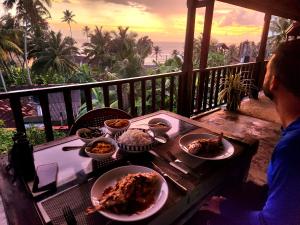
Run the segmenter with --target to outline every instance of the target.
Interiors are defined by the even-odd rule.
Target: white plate
[[[223,151],[220,152],[220,154],[210,157],[204,157],[197,155],[189,153],[188,149],[187,148],[188,144],[189,144],[193,141],[200,138],[214,138],[218,137],[218,136],[206,133],[195,133],[193,134],[187,134],[180,138],[179,143],[180,146],[182,150],[183,150],[190,155],[197,158],[209,160],[220,160],[225,159],[233,155],[234,151],[234,147],[233,146],[230,142],[223,138],[222,141],[223,147]]]
[[[97,204],[97,200],[102,194],[105,189],[110,186],[114,186],[117,182],[119,180],[123,177],[129,174],[143,172],[154,172],[158,174],[159,178],[159,185],[160,187],[157,192],[155,202],[147,209],[141,212],[134,214],[130,215],[124,214],[116,214],[111,212],[105,211],[98,211],[103,215],[108,218],[119,221],[128,222],[136,221],[144,219],[151,216],[157,212],[162,208],[166,201],[168,197],[168,187],[167,183],[163,177],[155,171],[149,168],[140,166],[132,165],[127,166],[119,167],[107,172],[97,179],[93,186],[91,190],[91,200],[93,205],[96,206]]]

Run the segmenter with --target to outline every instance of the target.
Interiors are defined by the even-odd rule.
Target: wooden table
[[[28,189],[32,184],[26,184],[20,181],[15,184],[11,184],[11,178],[5,171],[2,166],[0,177],[0,190],[2,197],[9,224],[28,225],[26,224],[34,225],[50,223],[49,212],[52,213],[52,209],[47,211],[48,204],[55,199],[60,199],[56,196],[66,196],[71,192],[77,194],[78,190],[82,191],[82,196],[89,195],[88,190],[80,187],[86,187],[87,183],[91,183],[104,172],[114,167],[128,163],[147,166],[151,167],[151,162],[155,162],[158,165],[173,178],[188,188],[188,193],[183,193],[172,183],[168,182],[169,190],[168,200],[162,209],[154,215],[142,221],[130,224],[182,224],[201,201],[215,193],[229,183],[234,184],[243,180],[248,171],[251,160],[257,149],[258,140],[229,140],[234,145],[235,151],[233,157],[220,161],[211,161],[195,159],[182,151],[178,145],[178,141],[181,136],[187,133],[214,133],[214,130],[209,130],[202,128],[198,122],[166,111],[159,111],[154,113],[132,119],[132,126],[138,126],[138,124],[144,124],[154,117],[159,117],[164,118],[172,123],[172,128],[168,133],[169,139],[166,144],[158,144],[152,149],[159,156],[154,156],[148,152],[140,155],[122,155],[121,159],[114,164],[101,169],[95,169],[94,161],[89,158],[79,156],[78,151],[63,152],[61,147],[66,146],[83,144],[77,137],[73,136],[68,137],[41,145],[35,148],[34,157],[36,166],[48,163],[57,162],[59,167],[56,193],[51,192],[35,194],[29,193]],[[198,176],[196,177],[188,174],[184,174],[173,167],[167,162],[168,158],[167,151],[170,151],[185,163]],[[101,224],[120,224],[119,222],[111,221],[97,214],[97,221],[101,221]],[[61,218],[56,217],[51,221],[55,224],[60,224],[63,218],[61,214]],[[85,218],[84,223],[93,224],[86,221],[92,221],[92,218]],[[74,206],[78,203],[79,199],[74,199]],[[60,210],[61,205],[57,203],[57,210]]]

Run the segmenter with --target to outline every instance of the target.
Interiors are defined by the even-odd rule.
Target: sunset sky
[[[131,31],[137,32],[140,36],[147,35],[155,42],[184,42],[186,23],[186,0],[54,0],[50,9],[52,17],[49,21],[50,27],[56,31],[61,30],[65,35],[69,35],[69,29],[67,24],[61,22],[64,10],[69,9],[75,14],[74,20],[77,22],[72,24],[73,35],[79,44],[86,40],[81,28],[86,25],[93,29],[97,25],[108,31],[115,30],[119,26],[129,26]],[[212,36],[220,42],[231,43],[238,43],[244,40],[259,41],[263,23],[263,14],[258,12],[234,6],[219,2],[216,2],[215,7],[213,25]],[[202,32],[204,9],[197,9],[197,18],[196,37]]]

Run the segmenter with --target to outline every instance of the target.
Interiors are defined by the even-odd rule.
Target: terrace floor
[[[268,164],[275,146],[280,136],[280,121],[272,102],[261,94],[260,95],[258,100],[250,99],[245,99],[242,103],[239,113],[234,115],[222,109],[214,113],[206,115],[197,119],[195,119],[202,123],[205,128],[213,127],[221,132],[228,133],[233,136],[241,138],[256,138],[260,141],[257,153],[253,158],[249,174],[248,179],[258,184],[266,184],[266,173]]]

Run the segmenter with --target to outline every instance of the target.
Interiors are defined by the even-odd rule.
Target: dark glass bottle
[[[33,153],[33,147],[29,142],[26,137],[26,133],[16,133],[13,137],[14,144],[10,152],[9,153],[9,159],[10,167],[14,170],[14,174],[15,176],[24,178],[25,181],[29,181],[33,180],[36,173],[35,170],[34,160]]]

